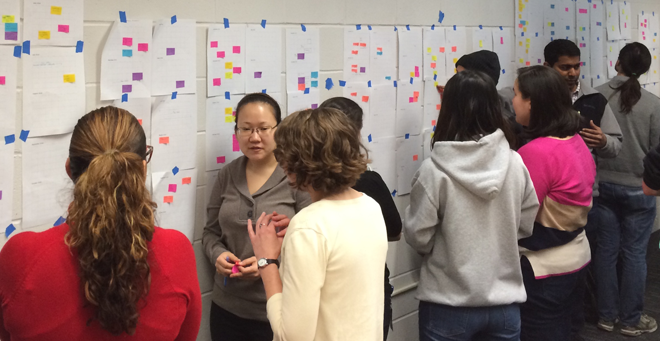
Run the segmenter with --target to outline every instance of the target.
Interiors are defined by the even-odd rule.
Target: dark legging
[[[222,308],[214,303],[212,303],[210,319],[210,323],[211,337],[213,341],[273,341],[273,333],[270,325],[268,322],[246,319],[237,316]]]

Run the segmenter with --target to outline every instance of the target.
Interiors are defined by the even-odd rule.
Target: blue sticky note
[[[502,73],[505,74],[505,69],[502,69]]]
[[[30,41],[28,40],[23,42],[22,51],[25,55],[26,54],[30,55]]]
[[[126,18],[126,14],[125,11],[119,11],[120,22],[125,23],[127,22]]]
[[[556,7],[554,6],[556,5],[552,4],[550,5],[551,9],[554,9]]]
[[[132,57],[132,49],[126,49],[122,50],[122,56],[125,57]]]
[[[21,130],[21,132],[18,138],[24,142],[26,142],[30,131],[28,130]]]
[[[346,81],[340,80],[339,81],[339,85],[342,87],[344,87],[346,83]]]
[[[397,87],[397,81],[393,81],[393,86],[396,87]]]
[[[311,78],[317,79],[318,77],[318,71],[315,71],[311,72]]]
[[[434,24],[431,26],[431,30],[434,30],[435,29],[435,25]]]
[[[171,24],[175,24],[177,22],[177,18],[175,14],[174,16],[171,17]]]
[[[262,93],[265,94],[267,93],[267,89],[262,89]]]
[[[387,80],[391,80],[391,76],[386,76],[385,79]]]
[[[224,27],[227,28],[229,28],[229,22],[228,18],[223,18]]]
[[[538,37],[538,32],[537,33],[536,31],[535,36]]]
[[[230,92],[228,91],[226,92],[225,93],[225,98],[226,100],[230,100]]]
[[[13,224],[10,224],[6,229],[5,233],[5,237],[8,238],[16,229]]]
[[[394,31],[398,31],[397,27],[395,25],[394,27]]]
[[[411,134],[405,134],[405,139],[409,139],[410,135]]]
[[[76,48],[76,53],[82,53],[83,51],[84,42],[82,41],[77,41]]]
[[[64,223],[65,221],[66,223],[66,219],[61,216],[56,220],[56,221],[53,226],[58,226]]]
[[[410,26],[408,25],[406,25],[406,29],[409,31],[410,30]]]
[[[434,133],[436,129],[436,125],[434,125],[432,129],[432,130]]]
[[[503,27],[501,26],[498,27],[500,28],[498,29],[503,30]]]
[[[433,78],[435,82],[437,79],[437,74],[436,75],[435,73]]]
[[[179,168],[175,166],[172,170],[173,175],[174,175],[178,174],[179,170]]]
[[[368,142],[372,142],[372,137],[370,133],[368,136]]]
[[[392,193],[392,196],[395,197],[397,192],[395,189]]]
[[[331,78],[327,78],[325,82],[325,87],[328,91],[329,90],[334,86],[333,80]]]
[[[478,29],[483,29],[483,26],[481,25],[477,26],[480,28]]]
[[[570,30],[570,26],[567,25],[566,28],[566,30]]]
[[[311,87],[317,88],[318,86],[318,81],[311,81]]]
[[[16,135],[13,134],[5,136],[5,144],[10,144],[15,142],[15,136]]]
[[[267,22],[265,19],[261,21],[261,25],[263,29],[264,28],[266,27],[266,22]]]
[[[521,32],[521,36],[525,37],[524,36],[524,32]]]
[[[371,25],[368,25],[368,30],[372,30],[372,29]]]
[[[413,77],[410,77],[410,84],[413,84]]]
[[[14,57],[20,58],[21,56],[22,50],[22,46],[15,46],[14,49]]]
[[[123,102],[127,102],[128,100],[128,95],[129,94],[126,93],[122,94],[121,101]]]
[[[601,40],[599,39],[601,38],[597,37],[597,41]]]
[[[178,93],[179,92],[176,91],[172,92],[171,99],[173,99],[173,100],[177,98]]]
[[[453,25],[453,30],[456,31],[456,25]]]
[[[439,11],[439,17],[438,22],[441,23],[443,22],[445,15],[442,11]]]
[[[372,87],[372,85],[371,81],[368,81],[368,87]]]
[[[361,24],[357,24],[356,26],[356,30],[361,30]]]
[[[600,77],[601,76],[597,75],[597,79],[600,79]]]
[[[305,88],[304,93],[305,94],[309,94],[309,88]]]
[[[18,30],[18,24],[16,23],[5,23],[5,32],[17,32]]]
[[[303,32],[306,32],[306,28],[304,24],[301,24],[301,28]]]

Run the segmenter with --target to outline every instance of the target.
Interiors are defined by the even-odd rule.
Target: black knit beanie
[[[500,76],[500,63],[497,54],[493,52],[485,50],[481,50],[476,52],[462,56],[455,64],[456,67],[461,66],[469,70],[477,70],[485,73],[494,80],[495,84],[497,84]]]

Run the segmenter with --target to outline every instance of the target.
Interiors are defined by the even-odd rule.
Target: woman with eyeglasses
[[[156,206],[146,188],[146,165],[150,156],[143,129],[137,119],[127,111],[113,107],[105,107],[90,112],[79,120],[73,131],[66,166],[67,173],[74,183],[73,200],[68,209],[67,222],[40,233],[28,232],[17,234],[9,240],[0,253],[0,340],[196,340],[201,319],[201,298],[194,253],[188,238],[178,231],[154,227],[154,210]]]
[[[266,315],[266,294],[259,274],[257,261],[245,227],[249,219],[255,220],[264,212],[274,215],[279,234],[283,237],[290,218],[312,202],[308,193],[293,189],[289,186],[286,175],[274,156],[275,145],[274,134],[282,118],[279,104],[267,94],[253,93],[245,96],[237,105],[235,133],[243,156],[220,169],[207,209],[207,221],[203,235],[203,244],[207,256],[216,268],[215,282],[213,290],[210,323],[212,341],[272,341],[273,334]]]

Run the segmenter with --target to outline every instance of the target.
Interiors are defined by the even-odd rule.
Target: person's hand
[[[601,148],[605,146],[607,142],[607,137],[598,126],[593,123],[593,121],[589,121],[592,128],[585,128],[580,131],[580,134],[587,145],[592,148]]]
[[[226,277],[230,276],[232,272],[232,268],[235,264],[235,262],[240,261],[233,253],[227,251],[220,254],[220,255],[216,260],[215,264],[216,272]],[[227,258],[230,258],[228,263]]]
[[[256,259],[266,258],[269,259],[276,259],[279,257],[281,250],[282,238],[278,237],[273,221],[271,220],[272,216],[262,213],[257,221],[256,228],[256,233],[252,227],[252,221],[248,218],[248,232]]]
[[[274,211],[271,218],[273,222],[277,232],[278,237],[282,238],[285,236],[290,220],[286,215],[282,214],[278,214],[278,213]]]
[[[260,278],[260,274],[259,274],[257,262],[257,258],[253,256],[240,262],[238,268],[239,272],[237,273],[231,274],[230,278],[237,278],[247,280],[255,280]]]

